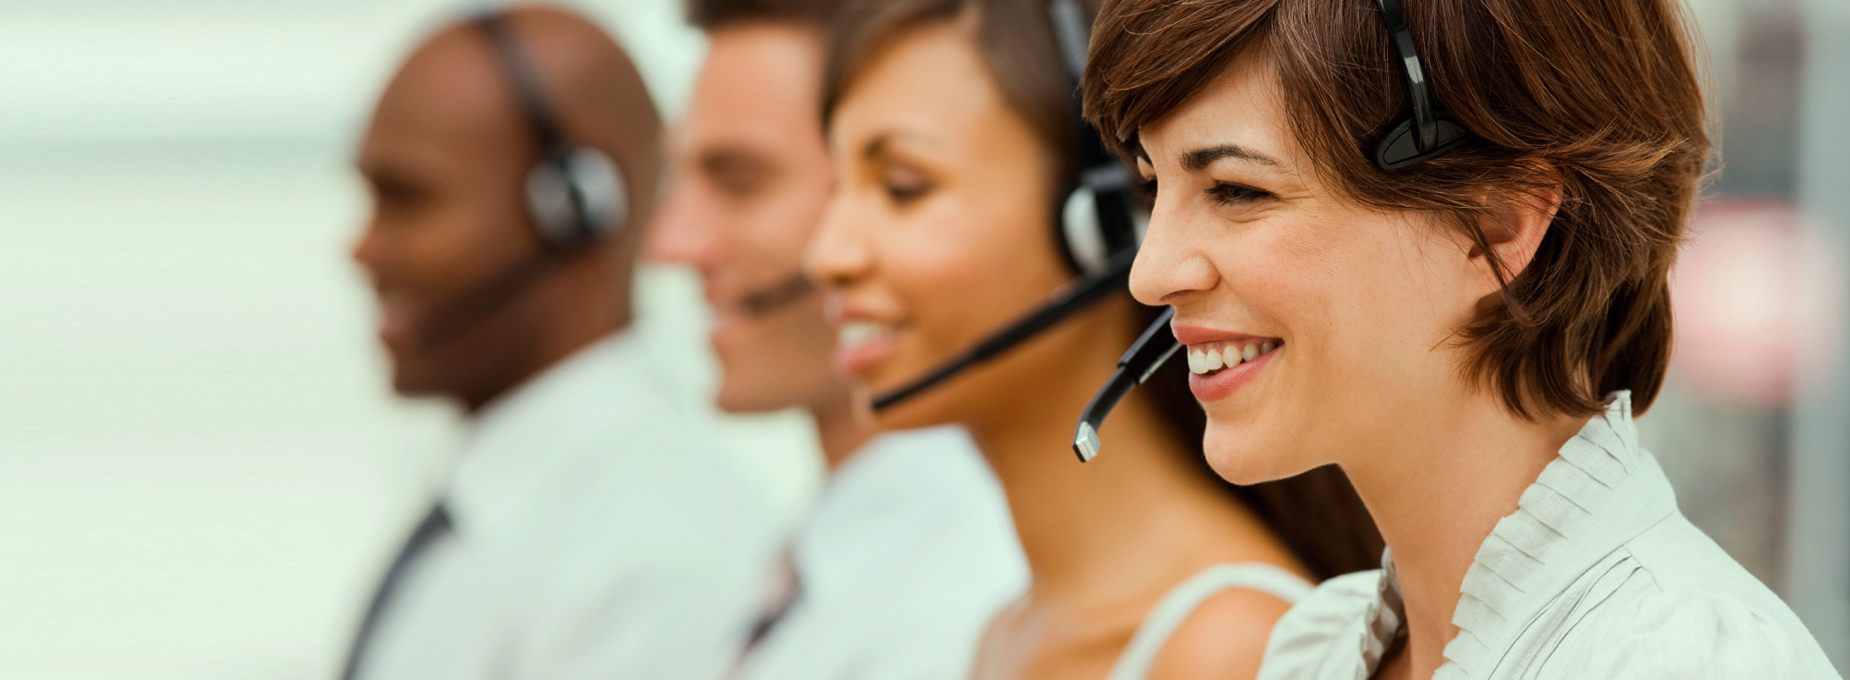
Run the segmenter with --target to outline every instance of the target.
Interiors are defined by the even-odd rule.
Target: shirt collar
[[[893,561],[913,558],[917,544],[934,538],[939,527],[955,527],[966,513],[988,510],[977,499],[969,498],[972,478],[989,474],[962,430],[949,428],[881,434],[858,451],[832,474],[806,521],[794,537],[793,558],[806,598],[826,599],[888,572]]]
[[[573,463],[587,455],[608,455],[616,452],[580,445],[610,421],[608,410],[648,384],[646,349],[633,333],[619,332],[581,349],[486,406],[471,422],[461,456],[452,472],[443,500],[459,534],[496,533],[519,525],[522,518],[544,506],[550,481],[573,470]]]
[[[1520,497],[1516,511],[1500,520],[1478,550],[1461,586],[1461,596],[1451,622],[1461,630],[1445,648],[1444,656],[1472,677],[1482,677],[1540,610],[1588,568],[1676,511],[1673,489],[1652,456],[1639,445],[1628,390],[1610,394],[1605,412],[1590,419]],[[1370,674],[1388,645],[1400,631],[1405,618],[1391,554],[1385,551],[1380,600],[1370,607],[1364,656]]]

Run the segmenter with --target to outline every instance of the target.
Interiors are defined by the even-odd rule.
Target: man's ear
[[[1473,244],[1470,254],[1471,264],[1480,272],[1484,296],[1496,295],[1528,267],[1558,212],[1562,199],[1562,191],[1558,184],[1493,194],[1488,202],[1489,213],[1475,223],[1482,239]],[[1494,258],[1486,257],[1486,248]]]

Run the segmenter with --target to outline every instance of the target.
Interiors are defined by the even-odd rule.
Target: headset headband
[[[564,147],[563,134],[542,90],[537,69],[501,10],[492,8],[477,15],[475,21],[489,37],[502,72],[506,75],[512,86],[517,104],[538,142],[549,155]]]
[[[1470,132],[1451,118],[1434,100],[1422,61],[1419,56],[1399,0],[1377,0],[1392,44],[1400,60],[1403,75],[1408,89],[1411,117],[1393,126],[1379,143],[1376,152],[1376,164],[1384,170],[1395,170],[1439,156],[1469,139]]]

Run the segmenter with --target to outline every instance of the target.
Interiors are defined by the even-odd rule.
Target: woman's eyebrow
[[[923,147],[934,148],[943,146],[941,141],[933,136],[924,133],[902,129],[883,132],[867,142],[863,147],[862,157],[872,159],[883,157],[889,154],[896,141],[901,140],[908,140]]]
[[[1193,150],[1179,156],[1180,165],[1188,172],[1198,172],[1205,169],[1214,162],[1226,158],[1230,158],[1273,167],[1282,167],[1283,163],[1271,157],[1235,144],[1224,144],[1216,146]]]

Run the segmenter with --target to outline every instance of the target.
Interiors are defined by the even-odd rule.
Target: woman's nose
[[[1130,292],[1141,303],[1153,306],[1172,305],[1189,294],[1212,289],[1218,282],[1218,273],[1189,233],[1187,225],[1177,210],[1158,201],[1143,239],[1130,276]]]
[[[865,241],[864,231],[857,226],[867,220],[857,218],[854,202],[839,191],[829,201],[817,226],[806,247],[803,264],[804,274],[823,287],[839,287],[866,274],[872,268],[873,256]]]

